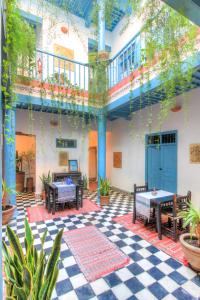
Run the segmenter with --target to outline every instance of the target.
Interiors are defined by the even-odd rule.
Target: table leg
[[[161,205],[159,204],[157,204],[156,209],[156,217],[157,227],[158,237],[161,241],[162,237],[161,224]]]
[[[56,198],[56,195],[55,190],[54,188],[53,195],[53,203],[52,214],[55,214]]]

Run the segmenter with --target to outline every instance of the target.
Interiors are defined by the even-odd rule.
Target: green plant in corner
[[[7,204],[7,196],[11,194],[15,194],[14,193],[16,194],[16,191],[7,185],[6,181],[4,180],[2,180],[2,209],[5,211],[8,205],[9,208],[9,204]]]
[[[52,177],[51,176],[50,169],[47,174],[46,176],[43,172],[42,176],[40,176],[40,179],[43,185],[43,189],[46,183],[51,183]]]
[[[99,191],[101,196],[109,196],[110,192],[110,183],[108,179],[107,178],[103,179],[105,178],[100,178],[100,184]]]
[[[83,189],[86,190],[88,189],[88,180],[87,175],[83,175]]]
[[[53,290],[55,286],[59,271],[58,266],[60,255],[60,248],[63,229],[59,231],[56,237],[49,257],[47,259],[44,249],[44,244],[47,233],[47,229],[41,238],[42,248],[39,253],[34,244],[34,238],[28,221],[25,218],[25,238],[24,240],[26,252],[24,253],[18,237],[12,229],[7,225],[7,235],[9,242],[9,247],[3,240],[3,250],[6,290],[6,299],[31,300],[50,300]]]
[[[189,226],[190,228],[191,238],[193,234],[197,234],[196,235],[198,241],[198,245],[200,248],[200,211],[199,211],[194,207],[192,203],[191,204],[190,202],[188,211],[184,211],[180,213],[180,216],[183,217],[184,221],[183,226],[185,227]]]

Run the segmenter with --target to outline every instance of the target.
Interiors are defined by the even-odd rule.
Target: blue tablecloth
[[[74,184],[68,184],[61,182],[53,182],[53,183],[58,189],[58,197],[57,201],[61,203],[63,202],[74,201],[76,198],[76,185]]]

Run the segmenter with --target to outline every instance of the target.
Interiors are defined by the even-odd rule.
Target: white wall
[[[188,190],[192,190],[192,198],[196,206],[200,208],[200,164],[191,164],[189,160],[189,145],[195,143],[200,143],[200,100],[199,102],[200,89],[196,89],[187,93],[185,103],[189,103],[180,112],[174,113],[171,112],[162,127],[161,131],[178,130],[178,194],[185,194]],[[112,185],[127,191],[132,191],[134,183],[139,184],[143,184],[145,180],[145,155],[144,134],[148,134],[148,131],[145,120],[147,120],[147,111],[146,109],[135,114],[132,121],[128,121],[121,119],[111,122],[112,142],[112,152],[118,151],[122,151],[122,169],[111,168],[111,181]],[[157,114],[159,110],[159,103],[153,106],[153,114],[154,122],[152,132],[157,132]],[[176,98],[182,103],[181,97]]]
[[[42,188],[41,182],[39,178],[43,173],[47,174],[49,169],[52,172],[61,172],[66,170],[66,168],[59,165],[59,151],[67,151],[69,154],[69,159],[77,159],[80,167],[80,171],[84,174],[88,174],[88,137],[87,132],[84,136],[82,128],[75,128],[72,124],[72,120],[70,120],[68,116],[62,116],[61,126],[53,128],[50,124],[50,120],[57,118],[59,116],[45,113],[35,112],[31,115],[27,110],[17,110],[16,123],[16,131],[28,134],[36,135],[36,193],[40,193]],[[72,149],[68,148],[64,149],[56,148],[56,138],[62,138],[77,139],[77,149]]]

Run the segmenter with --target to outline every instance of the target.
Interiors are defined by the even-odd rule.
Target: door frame
[[[148,180],[148,143],[147,145],[148,138],[149,136],[158,135],[162,136],[164,134],[174,134],[175,132],[176,138],[175,144],[174,142],[173,145],[175,145],[176,149],[176,155],[175,159],[176,163],[176,180],[175,184],[176,188],[176,192],[177,192],[178,174],[178,130],[171,130],[169,131],[161,131],[148,134],[145,135],[145,182],[149,181]],[[157,145],[156,143],[155,145]],[[159,143],[158,145],[160,145]],[[165,145],[164,143],[163,145]]]

